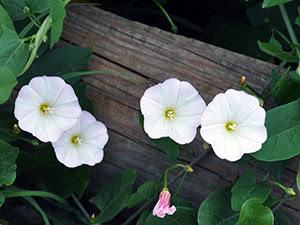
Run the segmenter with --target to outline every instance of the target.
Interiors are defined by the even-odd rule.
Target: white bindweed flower
[[[102,161],[103,157],[103,149],[108,140],[107,128],[105,126],[102,122],[96,120],[90,113],[86,111],[82,111],[79,119],[76,125],[70,129],[64,132],[64,133],[58,141],[54,143],[52,143],[57,159],[66,166],[71,168],[79,166],[85,164],[92,166]]]
[[[20,91],[15,102],[15,107],[14,114],[18,121],[18,124],[21,129],[31,133],[40,140],[44,142],[52,141],[53,142],[57,141],[64,131],[74,126],[81,112],[81,108],[79,104],[78,100],[72,87],[59,77],[45,76],[36,77],[31,80],[28,85],[23,86]]]
[[[244,92],[231,89],[229,89],[224,94],[222,93],[215,96],[211,103],[209,103],[201,119],[201,127],[200,132],[202,137],[207,143],[211,144],[214,151],[219,158],[234,161],[238,160],[242,157],[244,153],[252,153],[258,151],[267,138],[267,131],[265,125],[264,127],[266,113],[264,109],[259,106],[259,102],[257,98]]]
[[[155,139],[163,137],[169,137],[179,144],[183,144],[190,143],[195,137],[197,132],[197,128],[200,124],[202,114],[205,109],[206,105],[204,101],[194,87],[187,82],[178,80],[173,77],[146,90],[140,101],[141,107],[141,111],[144,117],[144,128],[149,137]]]

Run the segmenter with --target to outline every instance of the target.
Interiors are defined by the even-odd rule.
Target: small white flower
[[[76,125],[70,129],[64,132],[64,133],[58,141],[54,143],[52,143],[57,159],[66,166],[71,168],[79,166],[85,164],[92,166],[102,161],[103,157],[103,149],[108,140],[107,128],[105,126],[102,122],[96,120],[90,113],[86,111],[82,111],[79,119]]]
[[[194,87],[187,82],[178,80],[173,77],[146,90],[140,101],[141,107],[141,111],[144,117],[144,128],[149,137],[155,139],[163,137],[169,137],[179,144],[184,144],[189,143],[196,137],[197,128],[200,124],[202,114],[205,109],[206,105],[204,101]]]
[[[23,86],[20,91],[15,102],[15,108],[14,113],[19,125],[21,129],[31,133],[40,140],[44,142],[52,141],[53,142],[57,141],[64,131],[74,126],[81,112],[81,108],[79,104],[78,100],[72,87],[66,83],[61,77],[43,76],[41,77],[36,77],[31,80],[28,85]]]
[[[212,102],[208,104],[206,109],[203,114],[201,121],[201,127],[200,132],[202,137],[207,143],[211,144],[214,151],[219,158],[234,161],[238,160],[242,157],[244,153],[252,153],[258,151],[267,138],[267,131],[265,125],[264,127],[266,113],[264,109],[259,106],[259,102],[257,98],[244,92],[230,89],[223,93],[216,95]]]

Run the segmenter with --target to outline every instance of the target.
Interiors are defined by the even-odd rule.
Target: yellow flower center
[[[169,108],[166,110],[165,111],[165,119],[170,120],[174,120],[176,115],[175,111],[173,110],[175,109]]]
[[[74,145],[81,145],[83,140],[81,136],[77,135],[73,135],[71,138],[71,143]]]
[[[226,130],[229,132],[235,131],[237,127],[237,124],[236,123],[232,121],[228,121],[225,126]]]
[[[49,113],[53,113],[53,108],[51,108],[51,106],[49,104],[45,103],[43,104],[41,104],[39,110],[40,108],[40,112],[45,115],[47,115]]]

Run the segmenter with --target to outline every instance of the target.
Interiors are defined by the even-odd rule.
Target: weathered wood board
[[[238,82],[241,76],[246,76],[249,84],[257,91],[262,91],[269,79],[271,70],[274,65],[194,40],[190,39],[122,18],[95,7],[79,6],[69,6],[61,41],[71,44],[89,47],[94,52],[90,65],[90,70],[104,70],[117,72],[129,76],[132,81],[109,75],[96,75],[83,78],[88,85],[87,94],[95,105],[95,112],[97,119],[105,123],[109,130],[110,140],[105,149],[105,157],[103,162],[93,168],[92,172],[93,178],[88,189],[90,194],[95,193],[106,180],[110,176],[124,168],[132,168],[137,170],[137,184],[141,184],[148,179],[158,179],[163,172],[170,164],[165,154],[156,148],[141,128],[139,122],[139,101],[145,90],[149,87],[168,78],[173,77],[190,82],[200,93],[206,102],[210,102],[215,95],[229,88],[238,88]],[[185,181],[180,196],[192,201],[197,207],[207,195],[218,187],[227,185],[235,179],[237,174],[237,165],[217,158],[212,152],[194,166],[194,173],[188,175]],[[300,224],[300,197],[293,201],[286,202],[283,207],[294,224]],[[297,167],[295,159],[290,161],[282,180],[285,185],[291,186],[295,179]],[[197,155],[204,154],[202,138],[198,135],[193,145]],[[179,162],[187,163],[192,160],[191,150],[181,151]],[[282,191],[278,190],[273,195],[277,197],[283,195]],[[248,168],[242,168],[243,173]]]

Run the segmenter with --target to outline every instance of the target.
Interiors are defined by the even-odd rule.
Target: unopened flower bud
[[[31,141],[32,145],[36,147],[37,146],[40,144],[38,140],[36,139],[35,139]]]
[[[29,51],[32,51],[35,45],[32,43],[30,43],[28,47]]]
[[[247,86],[246,83],[246,77],[244,76],[242,76],[239,82],[240,89],[241,87],[242,89],[246,87]]]
[[[293,188],[287,188],[286,191],[287,194],[291,196],[295,196],[296,194],[296,193]]]
[[[90,222],[93,223],[95,222],[95,214],[92,214],[90,218]]]
[[[204,150],[208,150],[209,148],[209,144],[207,144],[206,141],[203,145]]]
[[[299,64],[296,70],[296,72],[299,76],[300,74],[300,64]]]
[[[27,15],[30,14],[31,11],[29,7],[27,6],[26,5],[23,9],[23,13]]]
[[[43,37],[43,41],[45,44],[48,40],[48,37],[49,36],[45,35]]]
[[[191,166],[190,165],[186,165],[185,167],[185,171],[191,173],[189,172],[193,172],[193,170]]]
[[[21,131],[18,125],[16,124],[14,124],[13,129],[13,133],[15,134],[19,134]]]

